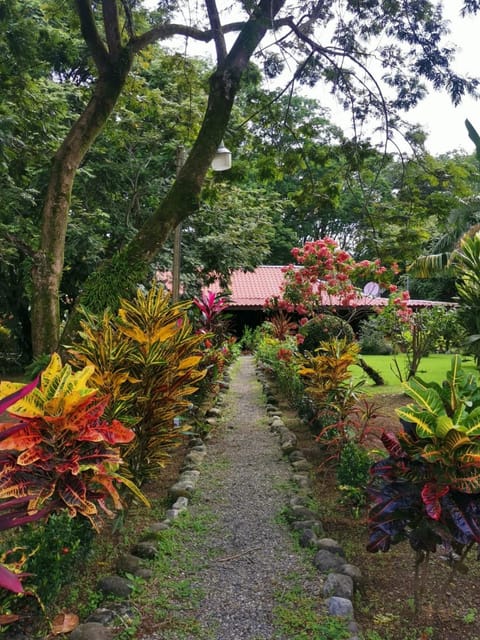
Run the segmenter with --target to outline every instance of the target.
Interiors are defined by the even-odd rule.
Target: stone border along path
[[[233,365],[231,385],[225,382],[214,407],[208,412],[210,424],[223,423],[223,427],[215,429],[207,447],[200,438],[193,438],[180,477],[170,490],[174,502],[164,521],[153,523],[128,555],[119,559],[118,575],[101,577],[98,586],[106,595],[116,595],[116,602],[107,601],[71,633],[70,640],[104,640],[115,637],[119,616],[124,625],[136,614],[129,600],[133,586],[124,573],[136,575],[148,580],[155,571],[144,567],[142,560],[156,558],[157,548],[151,533],[161,534],[187,507],[194,522],[207,516],[212,523],[206,531],[191,531],[188,545],[202,561],[192,581],[204,596],[194,616],[201,630],[186,636],[184,628],[177,636],[174,629],[156,631],[140,640],[184,639],[247,640],[289,640],[274,627],[274,609],[278,592],[289,588],[293,575],[300,579],[302,591],[319,602],[318,612],[341,617],[347,621],[352,640],[358,640],[358,627],[355,621],[352,600],[355,587],[361,579],[360,569],[346,561],[342,548],[335,540],[322,537],[324,531],[317,515],[311,510],[310,465],[296,446],[296,435],[287,429],[267,381],[259,370],[258,376],[268,403],[265,407],[252,356],[243,356]],[[314,548],[314,554],[300,553],[285,522],[279,517],[282,512],[298,534],[300,546]]]

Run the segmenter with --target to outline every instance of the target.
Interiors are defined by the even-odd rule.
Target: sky
[[[454,107],[445,91],[441,92],[436,92],[432,90],[427,98],[405,118],[412,122],[419,122],[428,133],[427,148],[432,154],[438,154],[459,149],[473,154],[474,146],[468,137],[464,122],[467,117],[476,129],[480,132],[480,102],[466,97],[458,107]],[[452,32],[447,40],[460,47],[455,59],[454,67],[457,72],[480,77],[480,15],[459,18],[461,2],[457,0],[446,0],[444,12],[451,21]]]
[[[474,146],[468,136],[464,122],[467,117],[480,133],[480,102],[468,97],[464,98],[458,107],[454,107],[445,90],[438,92],[431,89],[427,97],[414,109],[403,115],[404,119],[413,124],[419,124],[428,135],[426,146],[427,150],[434,155],[456,151],[470,153],[474,153]],[[453,68],[461,75],[480,76],[480,15],[461,18],[460,11],[463,4],[462,0],[444,0],[444,15],[451,23],[451,33],[445,41],[458,47]],[[349,133],[349,115],[331,101],[325,104],[325,91],[322,91],[322,106],[328,106],[331,114],[331,121],[341,127],[348,136]],[[207,46],[203,43],[198,47],[190,40],[189,52],[194,55],[203,55]],[[144,0],[146,5],[155,8],[156,0]],[[225,0],[218,0],[219,7],[225,4]],[[213,56],[213,47],[208,53]],[[311,97],[315,97],[314,89]],[[233,19],[229,15],[229,21]]]

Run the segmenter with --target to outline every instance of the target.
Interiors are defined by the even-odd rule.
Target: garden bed
[[[439,552],[431,555],[426,574],[422,610],[417,617],[414,611],[414,554],[407,541],[396,545],[387,553],[369,553],[366,549],[368,536],[367,527],[367,506],[358,507],[348,502],[338,487],[334,464],[323,467],[324,455],[307,426],[296,419],[296,413],[290,409],[286,403],[281,402],[284,418],[290,422],[289,428],[296,432],[300,449],[317,470],[314,485],[314,497],[319,506],[319,510],[326,535],[339,541],[349,561],[360,567],[363,575],[362,586],[354,600],[355,616],[365,640],[477,640],[480,636],[478,630],[480,618],[480,564],[476,558],[476,549],[471,549],[468,574],[453,573]],[[409,399],[402,395],[379,395],[374,396],[382,416],[377,420],[387,430],[398,430],[400,425],[394,408],[408,403]],[[370,441],[368,445],[383,450],[381,442]]]

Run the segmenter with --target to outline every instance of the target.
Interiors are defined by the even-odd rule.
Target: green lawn
[[[361,356],[370,366],[380,373],[385,381],[385,386],[374,386],[371,380],[366,375],[360,367],[356,365],[353,368],[355,378],[366,378],[369,389],[372,393],[393,394],[402,392],[402,386],[395,374],[394,361],[393,356]],[[418,369],[417,376],[428,381],[435,381],[440,383],[446,378],[446,372],[450,369],[451,363],[452,355],[440,354],[435,354],[427,357],[423,358]],[[478,373],[472,357],[462,357],[462,366],[467,372]],[[401,355],[396,356],[401,371],[405,371],[405,356]]]

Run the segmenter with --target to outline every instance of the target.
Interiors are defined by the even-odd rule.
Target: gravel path
[[[291,475],[290,465],[282,458],[277,437],[270,432],[260,385],[256,379],[252,356],[242,356],[233,367],[230,387],[226,395],[223,412],[225,423],[208,444],[208,452],[196,490],[196,498],[189,508],[194,521],[209,513],[213,524],[200,534],[192,531],[191,546],[199,556],[205,559],[193,580],[204,596],[196,617],[206,637],[218,640],[252,640],[284,638],[273,626],[273,611],[278,592],[292,581],[292,575],[310,595],[320,596],[320,579],[311,572],[311,565],[295,547],[289,529],[279,516],[292,492],[289,483]],[[179,636],[169,634],[168,638],[199,638],[184,632]],[[156,635],[148,640],[166,637]]]

